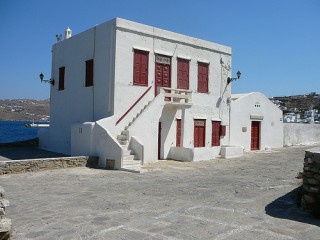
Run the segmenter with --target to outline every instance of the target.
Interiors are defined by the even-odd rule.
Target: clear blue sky
[[[250,0],[165,0],[158,1],[148,0],[56,0],[52,1],[38,0],[0,0],[0,99],[25,98],[44,99],[49,98],[49,85],[39,82],[39,72],[43,72],[46,78],[50,78],[51,68],[51,47],[56,41],[55,35],[59,33],[63,34],[67,26],[76,34],[113,18],[119,17],[168,30],[214,42],[232,47],[233,55],[233,77],[239,69],[242,73],[241,79],[233,84],[232,93],[243,93],[257,91],[264,93],[269,97],[320,92],[320,0],[270,0],[266,1]]]

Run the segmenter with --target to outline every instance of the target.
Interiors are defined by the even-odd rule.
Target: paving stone
[[[297,172],[302,171],[302,164],[307,147],[300,146],[273,150],[274,151],[245,153],[243,157],[232,159],[216,159],[209,161],[191,162],[163,161],[145,166],[148,171],[141,174],[117,171],[94,169],[84,167],[60,169],[0,176],[0,181],[11,204],[6,210],[6,217],[10,218],[14,225],[13,240],[35,239],[47,240],[55,239],[64,240],[91,239],[185,239],[208,239],[212,240],[233,239],[255,240],[260,239],[298,239],[319,240],[320,221],[298,207],[295,202],[297,191],[302,183],[301,179],[296,179]]]

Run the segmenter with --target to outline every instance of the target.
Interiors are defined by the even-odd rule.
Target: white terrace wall
[[[114,69],[114,54],[115,48],[114,21],[109,21],[53,45],[52,54],[52,73],[51,77],[55,79],[55,85],[51,86],[50,97],[51,95],[50,116],[50,127],[46,132],[42,131],[40,135],[40,146],[46,149],[67,154],[71,154],[71,126],[74,124],[80,124],[84,122],[92,122],[113,115]],[[85,87],[85,61],[94,59],[94,85],[89,87]],[[64,90],[59,90],[59,68],[65,67],[65,77]]]
[[[284,123],[284,130],[283,128],[284,136],[284,146],[301,145],[311,145],[316,143],[320,143],[320,124],[313,124],[291,123]]]

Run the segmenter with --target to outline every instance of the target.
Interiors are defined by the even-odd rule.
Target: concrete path
[[[6,191],[6,197],[11,203],[6,215],[11,218],[14,229],[13,239],[64,239],[68,240],[91,239],[208,239],[212,240],[233,239],[259,240],[268,239],[299,239],[319,240],[320,232],[320,222],[296,207],[292,192],[301,184],[301,180],[295,178],[302,169],[305,150],[311,147],[293,147],[276,150],[245,154],[243,158],[231,159],[220,159],[191,163],[172,161],[164,161],[144,167],[149,171],[140,175],[127,172],[82,168],[54,170],[32,173],[16,174],[0,176],[0,183]]]

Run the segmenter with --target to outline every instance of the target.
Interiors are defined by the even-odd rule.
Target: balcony
[[[185,107],[193,105],[192,104],[192,92],[191,90],[177,89],[162,87],[161,90],[162,94],[163,92],[165,104],[169,104],[177,106]]]

